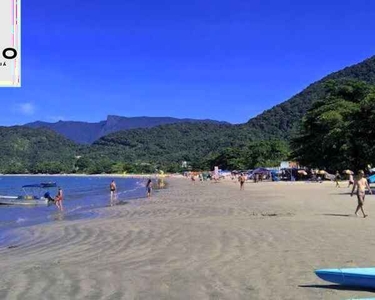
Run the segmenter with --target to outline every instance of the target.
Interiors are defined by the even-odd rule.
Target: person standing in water
[[[116,201],[116,194],[117,188],[116,184],[114,180],[111,181],[113,182],[111,182],[109,187],[110,189],[110,206],[113,206],[115,204],[114,201],[115,199]]]
[[[150,179],[148,179],[146,186],[147,193],[147,197],[149,198],[151,197],[152,185],[152,180]]]
[[[62,203],[63,199],[63,192],[60,186],[58,189],[58,192],[55,198],[55,203],[57,207],[60,211],[63,211],[63,207]]]
[[[367,216],[364,211],[363,207],[365,199],[366,188],[368,189],[370,194],[372,194],[370,187],[366,178],[364,178],[364,171],[360,170],[358,173],[358,178],[355,182],[352,189],[351,196],[353,196],[355,190],[356,190],[358,202],[357,208],[354,215],[358,216],[358,211],[361,209],[364,218],[367,217]]]
[[[116,184],[114,180],[112,180],[112,182],[110,184],[110,192],[111,198],[115,198],[114,197],[116,193],[117,188]]]

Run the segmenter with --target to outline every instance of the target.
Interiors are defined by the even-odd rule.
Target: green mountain
[[[102,156],[107,153],[111,159],[144,162],[156,162],[161,163],[186,161],[198,162],[205,158],[219,154],[226,148],[231,147],[241,148],[253,141],[262,140],[289,140],[300,123],[302,118],[315,101],[323,99],[326,91],[325,84],[331,80],[355,79],[364,81],[371,84],[375,84],[375,56],[360,63],[329,75],[309,86],[304,90],[287,101],[262,113],[245,124],[237,125],[203,124],[181,124],[165,125],[149,129],[142,129],[123,131],[108,135],[96,141],[91,149],[91,156]]]
[[[34,129],[18,126],[12,127],[0,127],[0,173],[48,173],[71,172],[73,171],[76,158],[75,158],[77,147],[74,143],[50,130],[44,129]]]
[[[275,149],[280,152],[280,157],[288,152],[284,142],[280,144],[276,141],[289,141],[293,136],[303,117],[317,100],[322,100],[326,98],[326,83],[331,80],[341,81],[345,79],[351,79],[363,81],[369,84],[375,84],[375,56],[360,63],[331,74],[312,84],[304,90],[287,101],[276,106],[266,111],[244,124],[238,125],[207,123],[179,123],[163,125],[151,128],[125,130],[103,136],[90,146],[79,146],[59,135],[46,129],[33,129],[22,127],[0,128],[0,172],[19,173],[27,171],[32,172],[70,172],[74,171],[96,173],[130,171],[128,172],[152,171],[158,166],[166,170],[177,170],[182,161],[188,161],[198,168],[207,166],[207,162],[215,163],[217,159],[224,161],[228,164],[239,161],[238,153],[246,153],[247,158],[241,165],[260,164]],[[259,162],[253,155],[258,148],[263,157]],[[269,144],[260,144],[256,141],[271,140]],[[76,152],[80,155],[81,159],[75,160]],[[230,152],[226,149],[236,149]]]
[[[315,101],[324,98],[325,90],[324,86],[327,81],[332,80],[336,80],[351,79],[363,81],[369,84],[375,84],[375,56],[374,56],[360,63],[347,67],[342,70],[333,73],[312,84],[302,91],[288,100],[276,106],[249,120],[246,124],[247,127],[257,134],[257,137],[266,136],[273,136],[278,138],[289,139],[290,137],[295,131],[302,118]]]
[[[140,128],[150,128],[165,124],[184,123],[204,123],[225,124],[229,123],[205,119],[207,120],[191,119],[182,119],[167,117],[126,117],[109,115],[106,120],[94,123],[74,121],[60,121],[53,123],[38,121],[26,124],[24,126],[32,128],[45,128],[50,129],[66,137],[79,144],[91,144],[96,140],[105,135],[119,131]]]
[[[98,154],[107,153],[111,159],[117,160],[124,158],[129,161],[158,161],[162,162],[190,160],[196,160],[203,156],[209,155],[215,149],[220,149],[232,146],[236,141],[236,137],[240,131],[236,133],[236,126],[220,124],[198,123],[194,124],[188,123],[180,123],[160,126],[149,129],[137,129],[119,132],[108,135],[96,141],[90,149],[91,155]]]

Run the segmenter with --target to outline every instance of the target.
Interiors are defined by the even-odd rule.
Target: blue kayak
[[[337,284],[355,287],[360,287],[375,288],[375,268],[344,268],[342,269],[324,269],[316,270],[315,273],[318,277],[326,281]]]

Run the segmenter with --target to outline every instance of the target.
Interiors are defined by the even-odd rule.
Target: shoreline
[[[146,193],[142,193],[142,195],[126,197],[121,196],[126,190],[119,193],[117,200],[116,199],[112,205],[111,202],[101,206],[91,206],[81,207],[77,209],[75,208],[72,210],[67,209],[63,212],[55,210],[49,211],[43,218],[43,214],[37,218],[30,219],[25,223],[19,223],[15,221],[8,226],[0,228],[0,232],[5,233],[21,230],[25,228],[36,226],[53,226],[56,222],[67,221],[65,222],[78,221],[88,221],[100,218],[105,218],[109,217],[105,214],[106,209],[110,209],[116,207],[120,207],[124,205],[139,205],[139,203],[148,199]],[[161,191],[168,190],[169,186],[168,181],[165,181],[163,187],[154,187],[153,190],[151,199],[156,199]],[[18,206],[0,205],[0,208],[5,209],[8,207],[13,208],[21,208]],[[28,209],[39,208],[41,207],[27,207]],[[18,223],[14,228],[14,222]],[[1,247],[3,243],[0,243],[0,249]],[[51,206],[55,206],[52,203]]]
[[[1,176],[8,177],[102,177],[109,178],[107,177],[122,178],[146,178],[153,177],[168,178],[172,177],[174,178],[183,177],[182,175],[172,174],[0,174],[0,178]]]

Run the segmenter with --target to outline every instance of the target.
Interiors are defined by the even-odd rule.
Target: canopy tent
[[[263,168],[258,168],[254,170],[249,174],[248,179],[254,178],[253,177],[254,175],[267,176],[271,176],[271,171],[267,169]]]
[[[258,168],[252,171],[253,176],[254,175],[256,174],[265,175],[270,174],[271,172],[270,170],[263,168]]]
[[[264,168],[258,168],[254,170],[253,170],[250,175],[251,176],[258,174],[259,175],[267,175],[271,174],[271,171]]]

